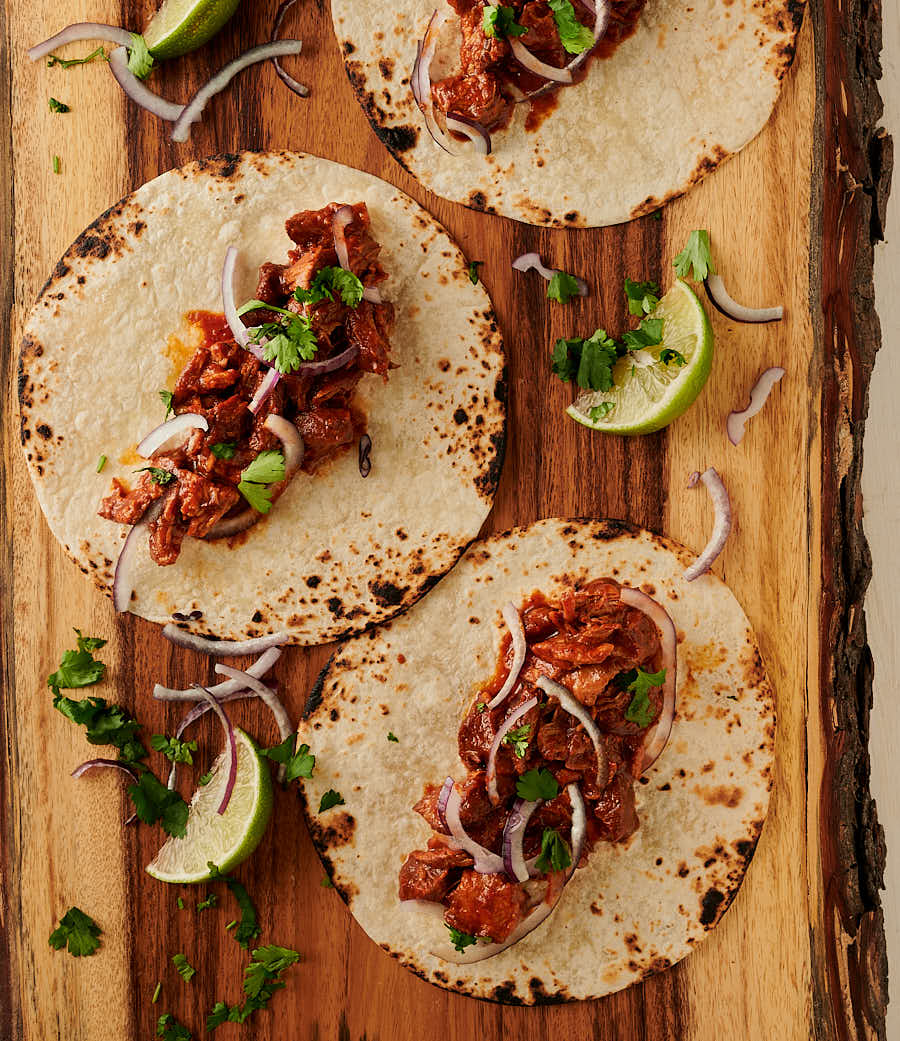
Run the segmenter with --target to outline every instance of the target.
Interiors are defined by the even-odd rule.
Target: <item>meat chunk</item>
[[[489,130],[506,121],[511,112],[513,102],[503,94],[499,78],[489,71],[469,74],[456,74],[437,81],[431,86],[434,104],[443,112],[456,114],[480,124]]]
[[[526,897],[521,887],[497,874],[480,874],[472,870],[465,870],[459,884],[449,896],[444,920],[450,926],[464,933],[489,938],[495,942],[504,942],[523,917]]]
[[[484,8],[478,4],[460,17],[461,40],[460,53],[461,72],[465,75],[487,71],[504,60],[509,55],[509,45],[505,38],[487,36],[483,30]]]
[[[124,524],[136,524],[146,511],[149,505],[164,493],[164,488],[150,480],[149,476],[145,474],[134,489],[129,490],[119,479],[113,478],[113,491],[102,500],[99,515],[109,520]]]
[[[465,851],[452,849],[444,844],[423,850],[412,851],[400,869],[399,884],[399,896],[401,900],[423,900],[441,902],[460,877],[462,868],[471,867],[473,860]]]
[[[350,312],[347,321],[347,330],[349,342],[359,346],[358,366],[361,370],[381,375],[386,378],[389,367],[389,356],[390,348],[389,335],[393,324],[394,314],[392,305],[384,303],[375,305],[363,299],[356,310]]]
[[[636,810],[633,786],[624,771],[618,771],[600,797],[594,808],[593,813],[597,827],[597,833],[600,838],[613,842],[622,841],[636,831],[639,825]]]

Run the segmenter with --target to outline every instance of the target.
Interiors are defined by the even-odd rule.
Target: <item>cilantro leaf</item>
[[[624,281],[624,290],[630,313],[635,316],[640,316],[651,313],[659,303],[659,286],[651,281],[635,282],[626,277]]]
[[[365,288],[359,278],[352,272],[340,267],[324,267],[315,274],[308,290],[298,286],[294,291],[294,298],[299,302],[312,305],[324,299],[333,300],[333,290],[338,292],[344,305],[355,309],[361,302]]]
[[[48,55],[47,67],[52,67],[58,64],[62,69],[67,69],[71,67],[86,64],[98,59],[105,60],[109,60],[102,45],[83,58],[64,59],[52,54]]]
[[[625,713],[625,720],[635,723],[642,729],[648,727],[656,716],[656,710],[649,698],[649,691],[660,686],[664,683],[666,675],[665,667],[656,673],[648,673],[639,668],[633,671],[635,677],[629,681],[626,689],[633,693],[633,697]],[[626,677],[632,675],[628,673]]]
[[[198,784],[201,786],[206,786],[211,780],[213,775],[213,771],[211,770],[201,775],[198,779]]]
[[[151,1004],[156,1004],[162,989],[162,985],[161,981],[158,981],[154,990],[151,1000]]]
[[[336,806],[345,805],[345,801],[342,795],[334,789],[329,789],[322,795],[318,812],[321,813]]]
[[[57,950],[67,947],[69,953],[75,957],[93,955],[100,946],[99,938],[102,931],[92,918],[73,905],[64,915],[59,924],[49,935],[49,945]]]
[[[671,348],[664,348],[660,353],[660,361],[666,364],[674,363],[677,367],[681,367],[686,364],[686,360],[683,354]]]
[[[698,281],[704,281],[709,273],[717,273],[711,255],[709,232],[703,229],[691,231],[686,246],[672,261],[677,275],[681,278],[689,278],[689,272],[693,267],[693,280]]]
[[[468,265],[468,278],[473,285],[477,285],[479,282],[479,273],[478,268],[484,264],[484,261],[471,261]]]
[[[271,490],[266,486],[283,480],[285,475],[284,456],[279,450],[264,450],[242,471],[238,490],[255,510],[264,514],[271,509]]]
[[[215,458],[222,460],[231,460],[235,455],[237,446],[235,442],[219,442],[211,446],[211,451]]]
[[[131,38],[132,42],[129,49],[128,68],[137,78],[142,80],[148,77],[154,65],[154,61],[143,38],[140,34],[132,33]]]
[[[162,753],[173,763],[193,764],[192,753],[196,751],[198,746],[196,741],[184,741],[177,738],[170,738],[161,734],[153,734],[150,740],[151,748]]]
[[[615,342],[600,328],[588,339],[582,342],[581,355],[576,378],[578,385],[585,389],[605,392],[613,387],[612,368],[618,356]]]
[[[545,768],[528,770],[520,776],[516,784],[516,788],[518,796],[528,801],[547,800],[553,799],[558,795],[559,789],[558,783],[551,773]]]
[[[96,469],[96,473],[101,473],[105,466],[107,461],[107,457],[108,456],[101,454],[98,460]]]
[[[312,777],[316,761],[315,756],[310,754],[308,744],[301,744],[295,751],[296,736],[292,734],[281,743],[271,748],[263,750],[263,754],[272,761],[286,767],[285,778],[286,782],[290,782],[300,777],[308,778]]]
[[[503,742],[513,746],[515,754],[518,758],[524,758],[527,752],[527,748],[532,728],[531,724],[524,724],[517,728],[510,729],[503,737]]]
[[[139,818],[146,823],[154,823],[159,820],[164,830],[168,835],[180,838],[185,837],[188,814],[188,806],[177,792],[170,790],[150,771],[144,771],[136,784],[132,784],[127,789]]]
[[[167,469],[151,466],[146,466],[133,472],[138,473],[147,472],[151,482],[159,486],[166,486],[175,480],[175,474]]]
[[[218,1001],[206,1018],[206,1031],[210,1032],[224,1023],[228,1022],[229,1008],[223,1001]]]
[[[61,161],[59,155],[54,155],[52,159],[52,169],[54,174],[61,174]]]
[[[399,743],[399,739],[394,733],[389,731],[387,735],[387,741],[395,743]]]
[[[556,341],[552,354],[552,372],[564,382],[570,382],[577,372],[581,354],[581,347],[584,341],[579,339],[561,339]]]
[[[108,744],[118,748],[120,761],[134,764],[147,755],[146,750],[135,735],[142,727],[125,709],[115,704],[109,705],[104,698],[91,697],[80,700],[62,697],[55,686],[54,707],[75,724],[85,726],[88,743],[96,745]]]
[[[266,985],[279,976],[285,969],[299,961],[300,956],[297,951],[273,945],[269,945],[252,950],[252,960],[245,970],[245,976],[243,986],[245,993],[252,998],[259,997]]]
[[[159,396],[166,408],[166,412],[164,418],[165,421],[173,411],[173,392],[165,389],[157,391]]]
[[[320,886],[324,888],[334,888],[334,884],[331,878],[327,875],[322,878],[320,882]]]
[[[58,670],[48,677],[47,683],[57,695],[60,688],[72,689],[84,687],[99,682],[105,675],[107,665],[94,659],[92,652],[101,648],[106,644],[105,640],[94,637],[83,637],[79,629],[75,629],[77,636],[77,650],[64,652]]]
[[[70,112],[70,107],[66,104],[59,101],[55,98],[51,97],[49,99],[49,110],[53,113],[66,113]]]
[[[572,3],[568,0],[548,0],[551,9],[556,23],[562,45],[567,52],[574,54],[580,54],[593,46],[595,42],[593,33],[589,28],[578,21]]]
[[[212,879],[224,882],[234,897],[241,912],[241,918],[234,937],[242,948],[247,949],[251,941],[260,935],[261,930],[258,924],[258,918],[255,908],[245,887],[235,879],[222,873],[212,861],[208,863]]]
[[[579,295],[579,285],[574,276],[562,271],[556,271],[549,280],[547,291],[547,298],[564,304],[572,298]]]
[[[485,35],[492,38],[519,37],[528,32],[527,28],[515,22],[515,13],[514,9],[505,5],[500,4],[485,6],[483,15],[482,26]]]
[[[172,956],[172,961],[176,969],[185,981],[190,981],[196,973],[196,969],[191,966],[183,953],[179,953]]]
[[[624,332],[622,339],[624,344],[630,350],[640,350],[650,346],[658,345],[661,341],[664,321],[662,318],[644,318],[637,329]]]
[[[191,1041],[191,1034],[187,1027],[177,1022],[170,1013],[164,1013],[158,1018],[156,1032],[157,1036],[165,1041]]]
[[[589,417],[591,421],[596,422],[606,417],[615,407],[615,403],[611,401],[604,401],[599,404],[590,408],[589,413]]]
[[[456,951],[462,953],[466,948],[475,944],[478,940],[474,935],[463,932],[447,925],[450,936],[450,940]]]
[[[205,899],[197,902],[197,911],[200,912],[206,909],[216,907],[218,903],[218,898],[216,894],[211,892]]]
[[[570,847],[555,829],[545,828],[542,835],[541,850],[535,863],[535,868],[541,872],[559,871],[568,868],[572,862]]]

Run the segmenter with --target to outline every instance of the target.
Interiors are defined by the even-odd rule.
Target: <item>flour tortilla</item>
[[[84,572],[107,594],[128,527],[98,517],[97,510],[115,475],[133,483],[137,441],[164,419],[158,389],[173,386],[177,367],[165,353],[168,336],[188,336],[183,314],[194,309],[221,311],[220,274],[226,247],[235,243],[244,257],[235,296],[240,300],[254,297],[258,265],[266,260],[282,262],[293,245],[283,227],[287,216],[332,202],[366,202],[389,278],[382,291],[397,307],[390,380],[366,375],[359,390],[373,442],[371,475],[363,481],[352,450],[317,476],[297,475],[269,514],[234,545],[187,538],[176,565],[159,568],[142,547],[131,610],[155,622],[170,622],[173,612],[203,611],[190,627],[233,639],[287,628],[294,643],[315,644],[364,629],[409,606],[455,562],[489,512],[502,460],[505,428],[504,353],[485,289],[469,282],[465,259],[438,223],[407,196],[379,179],[315,157],[289,153],[246,153],[201,161],[163,175],[124,199],[92,224],[63,256],[26,321],[20,364],[22,443],[41,506],[55,535]],[[101,475],[95,472],[99,455],[109,457]]]
[[[805,5],[801,0],[648,0],[634,35],[621,44],[610,58],[592,60],[586,81],[558,92],[558,106],[534,132],[523,129],[529,105],[519,104],[510,127],[493,135],[493,155],[448,155],[431,140],[408,85],[417,46],[436,7],[452,16],[452,29],[443,29],[431,76],[435,80],[458,69],[459,34],[455,15],[446,0],[397,0],[376,4],[331,0],[332,16],[350,80],[378,136],[401,162],[426,188],[452,201],[538,225],[582,227],[615,224],[651,212],[682,193],[750,141],[767,122],[792,59]]]
[[[312,836],[334,882],[362,928],[390,955],[429,982],[466,994],[515,1004],[593,998],[624,988],[681,960],[715,926],[733,900],[760,837],[772,783],[775,725],[773,697],[749,623],[730,590],[712,574],[688,584],[681,575],[695,555],[672,540],[616,522],[548,520],[475,544],[433,592],[405,616],[343,646],[328,665],[310,699],[299,734],[317,756],[315,777],[303,783]],[[441,920],[398,907],[398,872],[409,851],[425,847],[432,830],[411,808],[427,783],[465,775],[457,753],[457,728],[479,684],[492,676],[504,627],[499,613],[506,600],[520,605],[535,589],[554,599],[569,584],[610,576],[653,595],[669,611],[678,632],[677,714],[668,746],[635,789],[640,828],[625,844],[597,843],[587,866],[576,871],[555,911],[537,930],[501,955],[465,967],[446,963],[428,953],[448,938]],[[318,815],[320,796],[330,787],[342,792],[347,805]]]

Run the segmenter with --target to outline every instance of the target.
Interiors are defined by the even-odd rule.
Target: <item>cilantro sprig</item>
[[[272,761],[285,767],[285,779],[288,783],[301,777],[306,778],[312,778],[317,757],[311,754],[307,744],[302,744],[295,749],[296,737],[292,734],[281,743],[271,748],[263,750],[263,754]]]
[[[151,482],[159,486],[167,486],[175,480],[175,474],[167,469],[153,466],[147,466],[139,469],[133,472],[138,473],[147,472]]]
[[[151,747],[155,750],[163,753],[171,762],[192,765],[193,761],[192,753],[196,751],[198,746],[196,740],[184,741],[174,737],[170,738],[162,734],[153,734],[150,740]]]
[[[463,953],[467,947],[474,945],[477,941],[477,937],[471,934],[466,933],[447,925],[450,934],[449,938],[456,951]]]
[[[712,259],[709,232],[704,229],[692,230],[685,247],[672,261],[677,275],[681,278],[691,277],[689,273],[693,268],[693,278],[696,282],[705,280],[708,274],[715,274],[716,270]]]
[[[555,798],[559,792],[559,785],[553,775],[545,768],[528,770],[518,778],[516,785],[517,794],[522,798],[528,801],[549,800]]]
[[[70,106],[62,102],[51,96],[49,99],[49,108],[50,112],[63,114],[71,111]]]
[[[535,862],[535,868],[541,872],[561,871],[571,866],[572,861],[571,850],[568,844],[555,829],[545,828],[542,835],[541,850]]]
[[[642,729],[648,727],[656,716],[656,710],[649,698],[650,691],[661,686],[665,682],[666,671],[665,667],[656,673],[648,673],[638,668],[621,675],[618,679],[620,685],[624,684],[626,690],[633,694],[632,700],[625,712],[625,719],[636,724]]]
[[[235,939],[243,949],[247,949],[251,941],[259,937],[261,931],[256,910],[246,888],[237,880],[221,872],[213,862],[207,862],[213,880],[224,882],[236,900],[241,913],[240,921],[235,932]]]
[[[144,39],[140,34],[131,33],[131,44],[129,48],[128,68],[137,78],[142,80],[147,78],[152,70],[154,64],[154,60]]]
[[[548,299],[564,304],[574,297],[579,296],[579,282],[573,275],[563,271],[555,271],[548,283],[546,294]]]
[[[172,961],[177,971],[186,982],[190,981],[196,973],[196,969],[192,967],[183,953],[178,953],[172,956]]]
[[[103,46],[100,46],[85,57],[79,58],[64,59],[52,54],[49,55],[47,61],[47,67],[52,67],[58,65],[63,69],[68,69],[72,67],[90,63],[96,60],[109,60]]]
[[[174,1019],[171,1013],[166,1012],[161,1015],[157,1022],[156,1035],[164,1041],[191,1041],[192,1036],[188,1028]]]
[[[635,316],[640,316],[649,314],[655,309],[659,302],[660,287],[654,282],[650,281],[635,282],[626,277],[624,281],[624,290],[630,313]]]
[[[177,792],[169,789],[149,770],[144,770],[136,783],[129,786],[128,791],[140,820],[150,824],[159,822],[167,834],[182,839],[185,835],[188,816],[188,806]]]
[[[483,31],[486,36],[494,38],[518,37],[528,33],[528,28],[515,22],[515,9],[502,4],[484,6],[482,25]]]
[[[243,985],[245,998],[242,1004],[231,1006],[222,1001],[217,1002],[207,1017],[206,1028],[208,1033],[226,1022],[244,1023],[255,1011],[266,1007],[274,993],[285,986],[282,975],[285,970],[300,960],[298,951],[274,945],[268,945],[253,950],[251,961],[245,970]]]
[[[92,685],[103,679],[106,671],[106,664],[94,658],[93,652],[105,646],[107,641],[97,637],[84,637],[80,630],[76,628],[77,650],[68,650],[64,652],[58,669],[48,677],[47,683],[54,692],[54,696],[58,696],[60,688],[73,689]]]
[[[325,299],[334,300],[333,292],[338,292],[344,305],[354,309],[357,308],[362,299],[365,287],[359,278],[352,272],[340,267],[322,267],[312,279],[309,290],[297,286],[293,294],[294,298],[301,303],[312,305]]]
[[[268,486],[283,480],[285,476],[284,454],[276,450],[264,450],[246,467],[242,471],[237,490],[258,513],[267,514],[271,508],[271,490]]]
[[[517,728],[510,729],[503,737],[503,743],[512,745],[515,755],[519,758],[525,758],[530,738],[532,728],[531,724],[526,723]]]
[[[468,276],[469,280],[473,285],[477,285],[480,279],[478,267],[483,266],[484,261],[470,261],[468,265]]]
[[[580,54],[593,46],[595,42],[593,32],[586,26],[579,22],[575,14],[574,8],[570,0],[548,0],[551,9],[556,23],[562,45],[567,52],[573,54]]]
[[[341,793],[333,789],[329,789],[321,796],[320,804],[318,812],[321,813],[336,806],[345,805],[345,801]]]
[[[49,935],[49,945],[57,950],[67,948],[69,954],[75,957],[94,955],[100,945],[101,929],[92,918],[74,905],[64,914],[59,924]]]

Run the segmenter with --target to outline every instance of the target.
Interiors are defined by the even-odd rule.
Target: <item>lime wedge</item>
[[[191,801],[185,836],[181,838],[170,837],[147,868],[148,874],[161,881],[181,884],[202,882],[210,879],[209,861],[225,873],[248,858],[261,840],[271,814],[273,798],[269,767],[250,738],[235,727],[238,761],[235,787],[225,813],[220,816],[217,811],[225,790],[228,773],[227,750],[220,755],[213,768],[213,776],[207,785],[198,788]]]
[[[165,0],[151,20],[143,35],[151,55],[158,59],[169,59],[179,57],[198,48],[210,40],[234,14],[240,0]]]
[[[584,391],[567,410],[569,416],[584,425],[602,432],[626,435],[647,434],[663,428],[685,412],[698,396],[710,374],[713,352],[713,332],[704,308],[694,292],[685,282],[677,280],[652,313],[652,318],[663,318],[662,343],[627,354],[617,361],[613,369],[613,387],[607,392]],[[664,351],[678,352],[672,361],[664,362],[659,358]],[[685,361],[678,365],[678,355]]]

